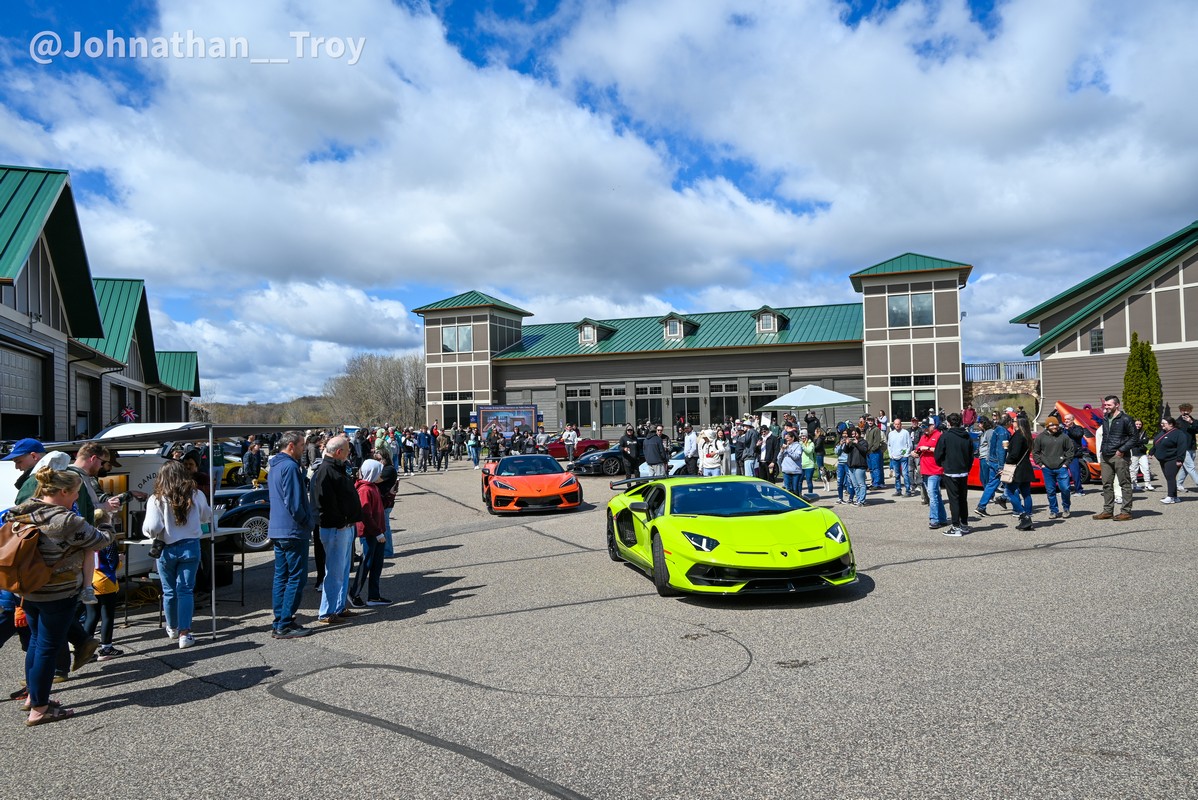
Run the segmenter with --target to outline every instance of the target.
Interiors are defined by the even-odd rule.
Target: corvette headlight
[[[560,485],[559,488],[568,486],[577,482],[575,477],[573,475],[569,475]]]
[[[516,491],[515,487],[509,484],[499,480],[492,481],[493,486],[504,490],[511,491]]]
[[[847,536],[841,523],[837,522],[825,531],[825,536],[835,542],[840,543],[845,543],[847,539]]]
[[[683,536],[698,550],[705,552],[710,552],[719,546],[719,542],[713,538],[694,533],[683,531]]]

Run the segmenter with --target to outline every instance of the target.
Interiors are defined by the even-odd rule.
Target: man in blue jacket
[[[282,639],[300,638],[312,632],[295,621],[307,575],[310,538],[316,520],[309,501],[307,480],[298,462],[305,445],[305,437],[301,431],[287,431],[279,439],[280,452],[270,458],[268,482],[270,509],[268,533],[274,547],[275,569],[273,588],[273,638]]]
[[[1009,425],[1012,418],[1005,414],[996,419],[994,429],[989,441],[988,454],[989,468],[990,472],[976,511],[981,516],[988,516],[986,508],[992,498],[1005,508],[1007,503],[1001,492],[996,499],[995,494],[1001,484],[1001,473],[1006,460],[1007,449],[1010,439]]]

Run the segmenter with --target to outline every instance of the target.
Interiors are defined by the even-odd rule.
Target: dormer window
[[[774,314],[770,312],[765,312],[760,315],[758,319],[758,328],[760,333],[773,333],[776,329],[776,320]]]
[[[768,335],[779,334],[787,327],[788,317],[783,313],[768,306],[763,306],[751,314],[755,322],[755,330],[758,335]]]
[[[675,319],[672,319],[667,322],[666,336],[670,338],[679,338],[681,330],[679,321]]]
[[[581,325],[580,332],[580,343],[585,344],[593,344],[595,341],[595,327],[589,324]]]

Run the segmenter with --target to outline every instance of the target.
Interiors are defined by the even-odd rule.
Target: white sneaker
[[[165,628],[168,639],[173,640],[178,639],[180,635],[178,630],[172,628],[166,625]]]
[[[195,644],[195,638],[189,633],[179,635],[178,641],[180,649],[185,649],[191,647]]]
[[[93,605],[97,604],[97,600],[93,586],[88,585],[82,588],[80,595],[80,602],[87,605]]]
[[[1166,496],[1165,498],[1162,498],[1161,502],[1164,504],[1173,504],[1179,501],[1175,498]]]

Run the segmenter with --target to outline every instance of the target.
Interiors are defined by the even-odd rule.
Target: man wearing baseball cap
[[[28,478],[31,472],[46,451],[44,445],[35,438],[25,438],[16,442],[9,453],[0,460],[12,461],[21,474],[15,484],[16,488],[20,489]]]

